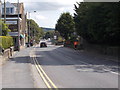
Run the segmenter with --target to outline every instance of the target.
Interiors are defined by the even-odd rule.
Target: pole
[[[36,34],[35,30],[36,32],[35,27],[33,31],[34,31],[33,38],[34,42],[35,40],[35,32]],[[33,12],[36,13],[36,11]]]
[[[28,21],[29,25],[28,29],[29,27],[28,32],[28,42],[30,45],[30,12],[28,12],[29,17],[28,15],[29,18],[29,23]]]
[[[19,21],[19,0],[18,1],[18,51],[20,51],[20,34]]]
[[[28,31],[28,42],[30,45],[30,12],[28,12],[29,23],[28,21],[29,24]],[[32,31],[34,37],[35,30],[34,33]],[[35,10],[34,12],[36,12]],[[32,34],[31,35],[32,37]]]
[[[4,23],[6,23],[6,4],[5,0],[4,1]]]

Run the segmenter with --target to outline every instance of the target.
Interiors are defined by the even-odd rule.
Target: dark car
[[[63,45],[63,42],[56,42],[55,45]]]
[[[27,45],[25,46],[30,47],[30,44],[28,43],[25,44]]]
[[[40,47],[47,47],[47,46],[46,42],[41,42],[40,45]]]

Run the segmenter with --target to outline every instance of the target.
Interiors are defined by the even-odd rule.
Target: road
[[[40,76],[35,66],[41,66],[43,70],[52,82],[57,88],[118,88],[118,64],[117,62],[104,59],[101,55],[94,53],[83,51],[79,51],[63,47],[64,46],[56,46],[49,44],[47,48],[41,48],[38,46],[40,45],[28,48],[27,48],[16,53],[13,58],[10,59],[6,64],[2,66],[2,87],[5,88],[47,88],[47,86],[44,81],[42,75]],[[32,61],[34,61],[34,59],[38,61],[39,64],[36,64]],[[34,58],[32,57],[33,55],[34,57]]]
[[[113,61],[106,60],[102,57],[96,54],[84,52],[85,51],[77,51],[67,48],[60,46],[49,45],[47,48],[39,48],[39,46],[35,47],[34,51],[36,56],[39,63],[42,67],[45,72],[58,88],[118,88],[118,63]]]

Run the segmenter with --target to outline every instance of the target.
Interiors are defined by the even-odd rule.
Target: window
[[[4,15],[4,8],[2,8],[2,12]]]
[[[7,14],[11,13],[9,12],[9,8],[6,8],[6,14]]]
[[[10,13],[13,13],[13,8],[10,8]]]
[[[6,8],[6,14],[10,14],[14,13],[14,8]],[[2,12],[4,15],[4,8],[2,8]]]

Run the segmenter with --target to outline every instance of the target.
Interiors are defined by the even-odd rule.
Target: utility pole
[[[20,28],[19,25],[20,27],[19,23],[20,25],[19,21],[20,23],[19,18],[19,14],[20,10],[19,5],[19,0],[18,1],[17,5],[18,3],[17,8],[18,6],[18,51],[20,51]]]
[[[4,23],[6,23],[6,4],[5,0],[4,1]]]

